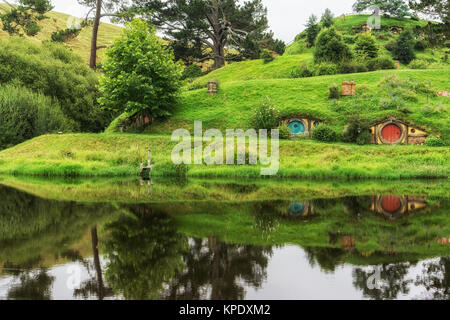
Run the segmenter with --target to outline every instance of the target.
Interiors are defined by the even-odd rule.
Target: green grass
[[[171,161],[171,151],[176,144],[167,136],[120,134],[66,134],[64,135],[45,135],[28,141],[12,148],[0,152],[0,173],[18,175],[63,176],[136,176],[139,171],[139,163],[145,161],[147,148],[151,147],[155,166],[153,175],[177,175],[176,170]],[[410,145],[406,146],[361,146],[346,144],[328,144],[309,141],[280,141],[280,168],[277,177],[329,178],[362,179],[367,178],[377,179],[381,178],[392,179],[448,177],[450,169],[450,149],[445,147],[437,148]],[[260,177],[260,167],[247,165],[237,166],[217,165],[219,166],[194,165],[189,167],[188,176],[203,177]]]

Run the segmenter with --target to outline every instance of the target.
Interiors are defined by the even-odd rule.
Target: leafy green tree
[[[355,47],[355,50],[358,55],[364,57],[375,58],[379,55],[378,54],[379,49],[374,36],[369,33],[363,33],[358,35]]]
[[[334,20],[333,19],[334,17],[330,9],[327,8],[321,18],[321,22],[323,27],[325,28],[329,28],[330,27],[334,24]]]
[[[3,30],[8,32],[11,35],[20,35],[35,36],[41,29],[37,22],[45,18],[44,14],[54,8],[49,0],[19,0],[17,5],[15,6],[4,0],[5,5],[0,8],[3,13],[0,16]]]
[[[254,35],[263,34],[268,27],[267,11],[261,0],[248,0],[244,2],[240,2],[233,0],[134,0],[136,10],[141,15],[146,14],[149,21],[164,33],[169,38],[173,41],[187,41],[191,43],[200,43],[210,51],[205,51],[203,59],[214,59],[214,68],[221,68],[225,63],[225,47],[239,49],[242,41],[250,35],[249,39],[258,39]]]
[[[398,60],[404,64],[408,64],[416,58],[414,50],[415,40],[413,34],[408,29],[400,34],[399,38],[394,48],[393,52],[394,58]]]
[[[444,26],[444,31],[447,35],[447,39],[450,38],[450,2],[446,0],[447,1],[437,0],[410,0],[409,4],[412,9],[422,13],[439,19],[443,22]]]
[[[306,33],[307,45],[310,47],[314,46],[315,41],[320,31],[320,27],[317,22],[317,18],[315,15],[311,15],[308,20],[307,24],[306,25]]]
[[[407,1],[403,0],[358,0],[353,4],[353,9],[357,12],[361,12],[374,7],[378,7],[381,13],[401,18],[410,15],[410,9],[407,3]]]
[[[173,63],[174,56],[170,49],[166,47],[156,35],[155,30],[142,20],[137,19],[127,25],[122,34],[106,52],[105,60],[103,65],[105,73],[100,82],[100,89],[102,96],[98,102],[106,109],[133,113],[142,112],[147,114],[153,118],[169,116],[177,101],[181,86],[182,63]]]
[[[349,47],[345,43],[341,35],[337,33],[334,27],[322,30],[317,38],[316,43],[316,48],[314,54],[314,59],[316,63],[325,62],[332,62],[337,63],[341,62],[345,60],[350,60],[353,56],[351,51]]]

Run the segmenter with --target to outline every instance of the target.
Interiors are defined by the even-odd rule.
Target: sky
[[[287,43],[292,42],[296,35],[302,31],[309,16],[313,14],[320,17],[327,7],[329,8],[335,16],[339,16],[344,13],[348,14],[352,12],[352,6],[355,0],[263,0],[263,2],[268,9],[269,27],[275,34],[276,38],[281,39]],[[51,0],[55,7],[55,11],[66,13],[76,16],[83,16],[88,10],[78,4],[77,0]]]

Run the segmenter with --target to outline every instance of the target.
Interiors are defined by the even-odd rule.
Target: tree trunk
[[[99,254],[98,247],[98,241],[97,226],[95,226],[95,227],[91,229],[92,247],[93,251],[94,264],[96,271],[97,275],[98,295],[99,300],[103,300],[105,295],[105,291],[104,287],[102,271]]]
[[[96,9],[96,13],[93,25],[93,29],[91,43],[90,65],[90,68],[95,69],[97,64],[96,65],[97,51],[97,45],[98,31],[100,23],[101,14],[102,6],[102,1],[104,0],[97,0]]]
[[[214,46],[214,69],[217,69],[223,67],[225,64],[224,50],[224,46],[223,45],[219,43],[215,43]]]

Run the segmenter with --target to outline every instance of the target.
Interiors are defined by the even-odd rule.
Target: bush
[[[338,85],[336,84],[334,84],[329,87],[329,98],[332,99],[339,99],[340,97],[340,90]]]
[[[338,73],[338,68],[336,64],[330,63],[321,63],[317,65],[316,64],[314,73],[316,76],[329,75],[334,75]]]
[[[269,50],[265,49],[261,52],[260,58],[263,59],[264,63],[269,63],[273,61],[274,59],[274,58]]]
[[[342,37],[344,38],[343,39],[346,44],[354,44],[356,42],[356,38],[354,36],[346,35]]]
[[[73,130],[73,123],[65,117],[59,105],[50,98],[40,93],[35,93],[26,88],[9,85],[0,86],[0,129],[0,149],[10,147],[17,144],[37,136],[47,133],[56,133],[59,129],[65,132]]]
[[[363,130],[358,136],[356,139],[356,143],[359,145],[363,145],[370,144],[372,141],[372,136],[371,132],[368,131],[370,130]]]
[[[343,61],[339,66],[339,73],[346,74],[355,73],[357,72],[357,68],[355,63],[351,61]]]
[[[444,45],[446,48],[450,48],[450,40],[446,40],[444,44]]]
[[[199,77],[203,75],[202,68],[199,66],[195,64],[190,64],[192,65],[187,66],[184,70],[181,77],[182,80],[189,79],[193,79]]]
[[[431,136],[426,139],[425,144],[426,146],[435,147],[439,147],[447,145],[445,143],[442,139],[435,137]]]
[[[391,58],[387,57],[377,57],[379,58],[372,59],[368,61],[367,66],[367,67],[370,71],[381,70],[395,69],[395,63]]]
[[[283,125],[278,127],[279,133],[279,138],[283,140],[288,140],[292,138],[292,135],[290,130],[287,125]]]
[[[395,49],[397,45],[397,41],[396,40],[392,40],[388,42],[384,45],[385,49],[391,52],[393,52]]]
[[[372,58],[376,58],[378,55],[378,51],[379,49],[375,39],[370,33],[361,33],[357,38],[355,49],[358,55],[367,57]]]
[[[412,69],[427,69],[428,67],[428,63],[425,61],[423,60],[418,59],[411,61],[411,63],[407,66]]]
[[[424,40],[417,40],[415,44],[414,49],[418,51],[424,51],[427,47],[427,42]]]
[[[371,142],[366,140],[370,138],[366,136],[368,132],[370,134],[369,130],[369,126],[367,122],[362,120],[357,116],[353,116],[349,121],[348,125],[344,131],[343,136],[343,141],[349,143],[354,143],[365,144]]]
[[[330,27],[332,28],[322,30],[316,40],[316,48],[314,54],[314,59],[316,63],[325,62],[329,62],[340,63],[341,61],[348,60],[352,59],[353,56],[351,51],[347,44],[344,42],[341,35],[337,33],[334,27]]]
[[[67,28],[69,29],[65,29],[53,32],[51,36],[51,40],[55,42],[65,42],[76,37],[80,34],[81,30],[82,29],[74,28]]]
[[[255,109],[253,117],[253,127],[256,129],[265,129],[269,130],[277,128],[279,124],[279,113],[277,109],[271,102],[269,98],[268,98],[263,101],[259,107]]]
[[[311,77],[313,76],[313,72],[309,69],[308,65],[305,64],[300,67],[301,68],[296,68],[292,69],[290,74],[291,76],[291,78],[302,78]]]
[[[96,101],[99,95],[97,87],[98,81],[96,73],[87,67],[80,57],[73,53],[62,44],[51,42],[47,42],[40,44],[33,43],[24,38],[12,38],[0,42],[0,84],[16,84],[27,88],[35,92],[41,92],[46,96],[56,99],[66,117],[74,121],[74,130],[96,132],[103,130],[115,115],[101,109]]]
[[[336,142],[337,140],[337,134],[335,130],[329,126],[322,124],[313,129],[313,139],[324,142]]]
[[[396,45],[394,48],[393,52],[392,52],[395,58],[404,64],[408,64],[413,60],[415,59],[415,54],[413,49],[414,45],[414,38],[411,32],[411,31],[408,30],[401,33]]]

